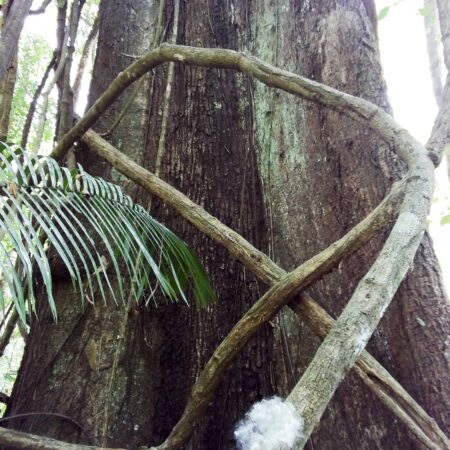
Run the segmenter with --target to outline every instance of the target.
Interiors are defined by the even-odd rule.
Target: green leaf
[[[448,215],[444,215],[446,216],[441,217],[440,222],[441,225],[445,225],[450,223],[450,214]]]
[[[53,297],[51,266],[48,260],[48,247],[57,253],[66,269],[74,288],[78,290],[82,301],[88,300],[93,302],[97,296],[105,301],[109,298],[126,303],[131,299],[138,301],[144,296],[146,305],[158,289],[169,299],[188,301],[191,292],[199,306],[205,306],[216,299],[206,273],[199,261],[186,244],[163,225],[150,216],[144,208],[136,204],[115,185],[90,175],[80,166],[75,171],[60,167],[57,162],[49,158],[28,153],[3,143],[0,148],[0,215],[0,267],[5,284],[11,292],[22,321],[25,317],[28,299],[32,308],[35,271],[40,273],[52,313],[56,319],[56,304]],[[12,263],[15,257],[18,261],[20,270]],[[0,304],[4,294],[0,293]]]
[[[432,13],[433,9],[433,7],[432,6],[428,4],[420,8],[419,9],[418,11],[420,15],[424,17],[428,16]]]
[[[379,12],[377,18],[380,21],[384,19],[387,15],[390,9],[390,6],[384,6]]]

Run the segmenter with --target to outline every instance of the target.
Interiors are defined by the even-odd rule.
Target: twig
[[[0,338],[0,357],[3,356],[5,349],[9,343],[12,335],[16,326],[19,316],[16,308],[13,308],[11,315],[8,320],[6,324],[5,329],[1,337]]]
[[[8,446],[5,448],[21,450],[112,450],[114,449],[109,448],[77,444],[73,444],[50,438],[3,428],[0,427],[0,445]],[[122,448],[116,448],[115,450],[127,450]]]
[[[51,0],[43,0],[43,1],[39,7],[37,9],[29,11],[29,15],[37,15],[45,13],[46,9],[51,2]]]
[[[69,422],[76,426],[89,440],[91,443],[95,443],[92,437],[79,422],[72,418],[64,414],[59,413],[43,412],[31,412],[29,413],[22,413],[0,418],[0,423],[1,423],[16,419],[21,418],[37,416],[43,416],[60,418]]]

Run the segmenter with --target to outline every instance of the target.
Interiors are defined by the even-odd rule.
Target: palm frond
[[[131,297],[138,301],[146,294],[148,303],[158,288],[171,300],[182,299],[187,302],[186,289],[192,292],[198,305],[204,306],[215,299],[211,285],[203,267],[187,245],[163,225],[150,216],[144,208],[134,203],[119,187],[100,178],[91,176],[79,165],[75,171],[61,166],[53,159],[28,153],[18,148],[2,144],[0,151],[0,268],[4,282],[13,298],[20,317],[24,320],[28,302],[31,308],[34,302],[33,275],[39,272],[46,290],[51,310],[56,318],[56,308],[52,290],[52,269],[49,260],[49,247],[56,252],[74,286],[79,291],[83,301],[93,301],[96,295],[104,299],[111,297],[117,301],[127,301]],[[4,303],[3,293],[0,288],[0,302]]]

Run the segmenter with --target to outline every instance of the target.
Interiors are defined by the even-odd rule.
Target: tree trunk
[[[424,4],[423,8],[425,9],[424,22],[430,73],[432,83],[433,87],[433,91],[437,106],[440,107],[442,101],[443,93],[443,56],[440,51],[441,37],[438,12],[436,2],[436,0],[424,0]]]
[[[18,54],[16,52],[12,59],[11,64],[3,81],[0,86],[0,141],[5,142],[7,141],[11,112],[12,101],[17,75]]]
[[[168,66],[158,68],[145,82],[125,116],[107,139],[142,165],[153,170],[158,159],[162,177],[269,254],[285,268],[290,270],[344,234],[376,205],[403,171],[393,150],[347,118],[249,81],[246,77],[228,71],[176,65],[170,99],[167,93]],[[158,307],[140,308],[138,315],[128,315],[123,308],[99,303],[82,309],[68,282],[60,279],[56,287],[59,321],[54,324],[42,298],[27,343],[26,352],[8,411],[9,415],[40,410],[63,413],[79,421],[99,445],[126,446],[162,442],[182,412],[190,387],[215,347],[262,290],[252,275],[211,242],[153,199],[152,212],[188,242],[202,258],[215,286],[220,303],[203,310],[168,304],[157,298]],[[375,9],[371,1],[346,0],[301,2],[262,0],[257,2],[192,0],[180,4],[177,43],[205,47],[222,47],[247,51],[277,65],[370,100],[388,109],[377,49]],[[444,353],[450,314],[429,238],[425,238],[412,273],[408,276],[371,342],[370,349],[448,432],[450,397]],[[211,406],[188,445],[188,449],[234,449],[232,429],[253,401],[276,392],[287,395],[313,355],[319,341],[290,315],[285,312],[254,338],[222,383]],[[307,449],[412,449],[419,448],[393,416],[351,375],[338,391]],[[157,23],[159,5],[148,0],[111,0],[101,2],[98,48],[91,91],[91,102],[133,58],[149,49]],[[380,247],[380,238],[343,262],[310,291],[337,317]],[[81,443],[88,439],[71,423],[34,417],[12,420],[10,427]],[[78,158],[89,171],[121,183],[136,200],[147,206],[149,198],[92,154],[83,152]],[[132,94],[131,87],[95,126],[98,132],[107,131]],[[163,11],[162,40],[169,40],[176,15],[174,2],[167,2]],[[164,134],[164,110],[169,100],[169,121]]]
[[[18,52],[18,47],[16,50],[12,58],[4,78],[2,82],[0,82],[0,141],[5,142],[7,141],[10,119],[13,95],[17,76]],[[4,25],[6,25],[8,15],[10,11],[12,0],[3,2],[2,9],[2,22],[0,26],[0,30],[3,32]]]
[[[3,25],[0,40],[0,83],[3,81],[7,73],[17,49],[19,38],[24,22],[32,3],[32,0],[23,0],[21,1],[11,2],[11,6],[9,8],[7,17]]]
[[[272,227],[274,255],[284,268],[291,269],[341,236],[377,205],[402,172],[402,167],[393,151],[360,126],[341,115],[269,90],[258,85],[254,93],[256,142],[259,166],[262,174]],[[318,1],[277,8],[271,1],[257,3],[252,53],[279,66],[371,101],[388,110],[388,104],[378,56],[374,4],[369,1]],[[449,407],[450,391],[446,376],[448,365],[443,350],[448,347],[446,332],[450,325],[450,312],[436,260],[428,235],[420,247],[413,271],[408,275],[370,343],[369,349],[382,363],[448,432],[450,425]],[[417,448],[395,421],[351,374],[337,392],[311,441],[311,448],[330,449],[338,445],[347,449]],[[379,239],[343,262],[332,272],[315,285],[311,292],[336,318],[381,246]],[[286,385],[286,394],[292,386],[290,371],[295,367],[295,379],[299,377],[313,355],[316,345],[308,330],[298,326],[296,321],[284,318],[289,328],[289,353],[293,359],[284,371],[284,378],[277,382]]]
[[[99,445],[128,446],[162,442],[182,412],[191,386],[212,352],[238,319],[262,293],[262,289],[254,277],[216,245],[153,200],[154,213],[166,224],[186,240],[201,258],[211,276],[219,302],[205,310],[170,304],[158,297],[158,307],[140,308],[138,315],[130,315],[122,308],[99,303],[83,310],[67,282],[59,281],[56,290],[59,301],[58,324],[53,324],[43,298],[32,326],[26,352],[7,415],[43,410],[62,413],[80,422]],[[161,167],[162,176],[263,249],[266,241],[261,188],[252,144],[250,111],[243,110],[239,99],[248,97],[249,81],[229,72],[191,68],[176,68],[170,103],[170,120]],[[273,394],[272,329],[268,327],[255,338],[221,385],[214,402],[198,429],[188,448],[235,448],[232,428],[254,401]],[[158,3],[141,0],[110,0],[101,4],[99,38],[90,97],[92,102],[132,60],[129,55],[140,55],[149,50],[157,23]],[[168,67],[163,67],[147,79],[127,113],[107,139],[145,167],[154,167],[160,145],[161,123]],[[8,426],[76,442],[87,442],[86,437],[71,422],[34,417],[12,420]],[[76,155],[87,170],[122,184],[128,193],[146,207],[150,199],[99,160],[88,154]],[[181,7],[180,33],[192,42],[198,37],[206,46],[211,38],[209,26],[197,29],[197,11],[204,5],[198,0],[196,7]],[[99,133],[108,130],[133,93],[132,87],[105,115],[97,126]],[[173,5],[169,3],[164,10],[162,30],[170,30],[173,23]],[[228,36],[225,27],[220,34],[224,47],[237,47],[237,37]],[[225,10],[214,18],[218,25]]]
[[[424,0],[424,8],[426,12],[424,16],[424,22],[430,71],[434,95],[439,112],[442,116],[442,122],[449,122],[445,118],[449,114],[445,104],[449,97],[448,91],[449,79],[444,84],[443,75],[443,69],[444,55],[450,52],[450,46],[446,41],[445,35],[449,32],[445,30],[450,28],[450,6],[446,3],[440,2],[438,11],[436,0]],[[446,152],[445,156],[447,167],[447,173],[450,179],[450,154]],[[440,45],[445,43],[446,47],[442,55],[440,51]],[[450,57],[447,56],[447,62],[449,66],[445,68],[450,72]],[[440,131],[441,139],[444,140],[445,132]],[[444,130],[448,129],[448,125],[440,125]],[[448,135],[447,140],[444,144],[448,144]],[[436,125],[440,122],[437,119]]]

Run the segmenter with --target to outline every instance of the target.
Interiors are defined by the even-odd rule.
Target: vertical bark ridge
[[[252,120],[248,107],[248,89],[250,84],[244,77],[222,70],[175,66],[165,152],[160,164],[161,176],[199,203],[224,222],[240,232],[260,248],[265,248],[265,228],[261,189],[252,142]],[[255,277],[230,258],[225,251],[187,224],[181,223],[173,213],[155,200],[154,213],[186,240],[201,258],[212,278],[219,300],[218,304],[201,311],[168,305],[159,307],[157,313],[166,332],[161,359],[162,374],[167,374],[161,387],[154,443],[162,442],[183,412],[190,388],[215,348],[241,316],[261,293],[261,288]],[[272,348],[271,327],[258,334],[222,383],[212,404],[186,448],[193,449],[206,448],[223,449],[234,448],[233,427],[253,402],[264,396],[273,394],[271,356]],[[177,42],[181,44],[231,48],[241,48],[247,37],[245,5],[215,1],[197,1],[181,2],[180,19]],[[161,100],[164,96],[167,67],[160,67],[156,71],[149,127],[148,153],[153,156],[147,167],[154,168],[161,126],[163,106]],[[171,20],[172,2],[168,2],[166,21]]]

